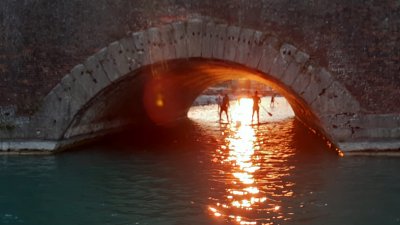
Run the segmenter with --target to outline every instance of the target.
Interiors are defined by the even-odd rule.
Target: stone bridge
[[[10,0],[0,2],[3,11],[2,26],[0,68],[1,77],[0,118],[0,149],[7,151],[38,150],[57,150],[128,127],[150,124],[163,125],[185,117],[194,99],[208,87],[230,79],[245,78],[258,81],[273,87],[289,101],[298,120],[326,140],[328,144],[343,151],[398,150],[400,146],[399,54],[399,1],[325,1],[267,1],[150,1],[105,1],[25,1],[22,5]]]

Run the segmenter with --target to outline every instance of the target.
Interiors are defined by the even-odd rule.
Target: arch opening
[[[64,134],[64,138],[71,138],[88,134],[96,135],[103,133],[110,133],[134,127],[141,127],[149,125],[168,126],[181,119],[186,118],[189,110],[196,98],[202,94],[206,89],[219,83],[231,80],[248,80],[271,87],[288,101],[297,118],[308,124],[314,129],[320,129],[318,120],[302,99],[281,83],[269,75],[232,62],[217,60],[210,60],[198,58],[172,60],[150,65],[133,72],[116,81],[90,100],[85,106],[80,109]]]
[[[226,123],[230,123],[236,126],[247,125],[261,125],[273,122],[278,122],[293,118],[295,116],[292,108],[286,99],[271,87],[261,83],[243,78],[238,80],[229,80],[206,89],[202,94],[197,97],[188,113],[188,117],[193,120],[205,123],[211,123],[215,122]],[[228,109],[225,113],[221,108],[225,94],[229,102]],[[257,104],[253,105],[256,100]]]

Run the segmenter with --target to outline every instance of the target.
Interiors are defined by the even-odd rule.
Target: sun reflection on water
[[[221,134],[223,138],[212,162],[221,165],[225,188],[225,195],[211,198],[212,202],[207,209],[215,218],[222,219],[239,224],[276,224],[275,221],[284,221],[290,219],[290,214],[284,212],[283,198],[289,198],[293,196],[293,189],[294,183],[284,180],[284,177],[288,176],[293,168],[285,165],[287,158],[291,156],[290,152],[281,151],[272,145],[268,149],[264,142],[273,143],[280,140],[273,140],[271,135],[266,135],[267,130],[262,130],[258,127],[254,127],[247,125],[251,123],[252,103],[252,99],[241,99],[232,109],[232,118],[234,123],[221,126]],[[267,136],[270,140],[265,140]]]

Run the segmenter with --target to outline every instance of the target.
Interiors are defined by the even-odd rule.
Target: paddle
[[[265,107],[261,105],[262,108],[266,111],[269,116],[273,116],[272,113],[269,112]]]

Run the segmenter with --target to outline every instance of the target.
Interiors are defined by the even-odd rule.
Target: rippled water
[[[78,151],[72,151],[52,156],[0,156],[0,224],[37,224],[41,225],[68,224],[267,224],[400,224],[400,159],[393,157],[341,157],[326,148],[324,144],[293,119],[287,106],[283,102],[272,109],[264,105],[273,116],[269,116],[261,109],[260,120],[269,122],[259,126],[249,126],[250,119],[244,109],[233,113],[233,124],[221,124],[214,122],[219,118],[214,106],[195,107],[189,114],[191,121],[184,121],[178,126],[159,130],[155,133],[147,131],[133,132]]]

